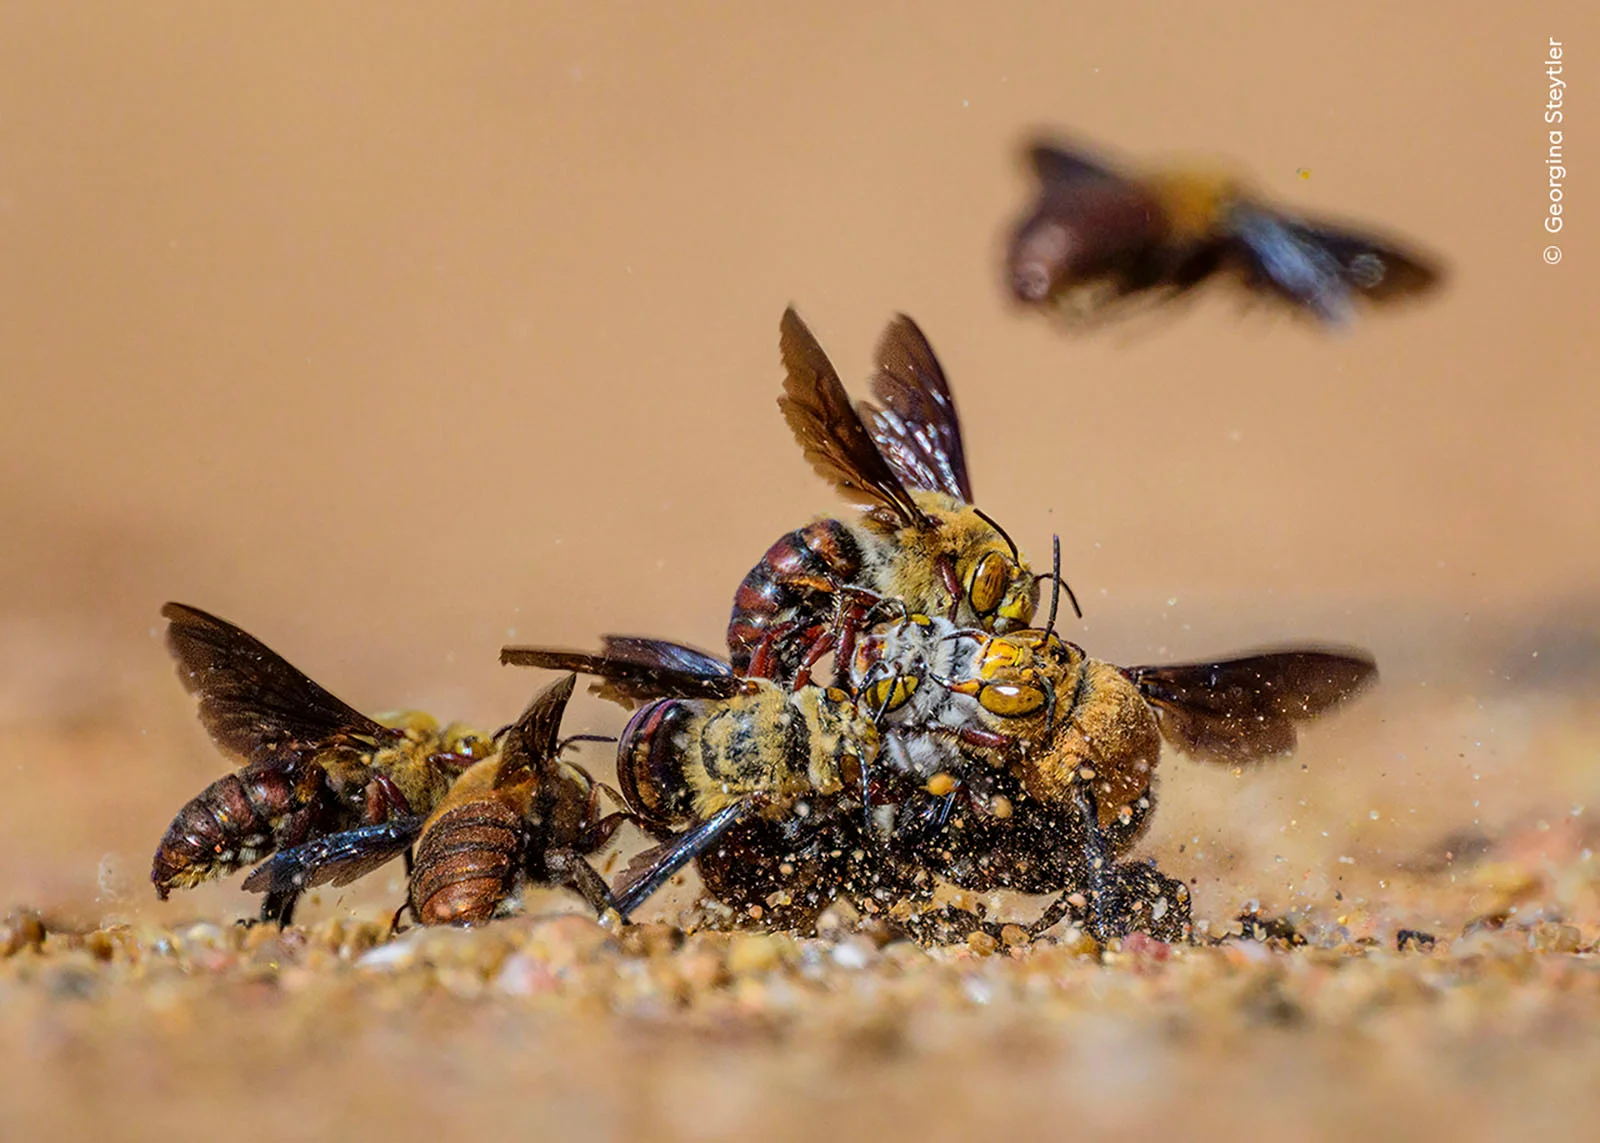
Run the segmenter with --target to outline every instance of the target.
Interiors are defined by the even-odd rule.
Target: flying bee
[[[1198,759],[1236,766],[1291,752],[1296,742],[1296,723],[1317,716],[1355,694],[1376,674],[1373,660],[1362,651],[1301,648],[1270,651],[1217,662],[1121,668],[1091,658],[1047,629],[997,634],[956,628],[944,620],[903,622],[895,640],[864,640],[853,667],[864,705],[882,712],[882,766],[908,766],[929,797],[903,799],[890,840],[899,851],[967,889],[1062,893],[1034,929],[1041,932],[1070,911],[1103,940],[1139,926],[1169,940],[1187,931],[1188,890],[1147,865],[1118,862],[1148,828],[1162,738]],[[916,742],[947,742],[943,750],[894,750],[893,741],[908,734]],[[903,657],[886,671],[871,656],[886,649]]]
[[[848,662],[854,636],[878,601],[897,600],[912,612],[944,615],[964,626],[1003,631],[1028,625],[1038,603],[1038,582],[1012,541],[987,514],[974,507],[958,419],[945,376],[925,337],[910,317],[896,316],[880,339],[872,391],[876,401],[853,407],[835,369],[792,307],[782,317],[779,345],[787,377],[779,406],[815,472],[867,510],[857,522],[822,517],[780,538],[740,584],[727,630],[733,668],[741,674],[806,685],[812,665],[837,646],[839,661]]]
[[[199,717],[217,746],[244,761],[239,770],[216,780],[179,811],[156,850],[151,877],[160,898],[255,863],[278,849],[348,829],[431,812],[459,774],[492,750],[491,738],[455,723],[443,727],[428,715],[412,712],[379,719],[369,718],[332,695],[259,641],[231,623],[185,604],[168,603],[161,612],[168,621],[167,641],[185,688],[199,697]],[[260,912],[262,920],[288,924],[299,893],[269,893]]]
[[[1080,150],[1037,143],[1027,151],[1040,185],[1039,197],[1013,232],[1008,248],[1007,273],[1013,295],[1026,303],[1062,302],[1068,314],[1095,315],[1135,296],[1177,295],[1224,271],[1236,275],[1251,292],[1276,297],[1333,325],[1352,318],[1358,298],[1378,305],[1429,291],[1440,277],[1437,267],[1423,255],[1372,233],[1299,217],[1262,201],[1234,176],[1196,168],[1160,170],[1137,176],[1121,174]]]
[[[576,678],[572,674],[542,690],[519,719],[499,736],[499,752],[474,764],[463,773],[428,816],[412,815],[323,837],[276,854],[245,879],[246,890],[284,894],[327,883],[345,885],[415,846],[406,905],[426,925],[483,923],[498,914],[520,884],[562,885],[576,890],[601,916],[614,905],[607,885],[587,859],[606,846],[628,813],[600,814],[601,786],[582,768],[559,760],[563,748],[575,739],[560,740],[559,727]]]
[[[865,866],[856,801],[878,752],[878,733],[845,690],[810,685],[792,689],[765,678],[740,677],[725,661],[691,648],[653,639],[606,636],[599,654],[534,647],[506,647],[501,662],[597,675],[600,695],[627,704],[642,702],[618,740],[617,774],[623,799],[642,827],[660,840],[617,896],[617,909],[625,917],[692,859],[696,861],[708,894],[741,912],[754,913],[778,927],[804,928],[842,888],[885,896],[907,894],[911,887]]]

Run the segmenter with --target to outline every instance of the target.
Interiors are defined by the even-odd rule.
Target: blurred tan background
[[[778,314],[796,302],[851,385],[863,383],[876,332],[896,309],[923,324],[953,379],[980,501],[1043,563],[1053,531],[1088,617],[1073,637],[1114,662],[1162,661],[1302,637],[1365,644],[1380,653],[1385,689],[1307,741],[1306,764],[1239,779],[1174,764],[1158,842],[1244,847],[1248,830],[1299,837],[1295,868],[1323,877],[1342,844],[1393,855],[1455,829],[1563,811],[1597,787],[1588,736],[1559,765],[1541,743],[1555,712],[1589,727],[1600,673],[1600,528],[1596,528],[1594,306],[1600,108],[1582,62],[1600,22],[1578,2],[1501,11],[1359,3],[1312,16],[1265,4],[1180,13],[1162,6],[637,6],[487,4],[428,8],[5,5],[0,48],[0,525],[0,774],[0,899],[82,911],[156,909],[145,879],[149,852],[176,808],[220,771],[158,640],[158,606],[177,598],[234,618],[353,704],[504,722],[540,680],[495,665],[506,639],[586,644],[605,631],[655,633],[718,648],[733,587],[775,537],[837,503],[802,461],[776,411]],[[1233,160],[1288,207],[1377,223],[1448,260],[1447,291],[1334,336],[1218,292],[1179,312],[1074,338],[1001,294],[999,246],[1032,188],[1017,151],[1032,127],[1065,130],[1135,161],[1182,153]],[[1544,265],[1545,42],[1570,42],[1566,259]],[[1284,853],[1275,840],[1226,892],[1187,854],[1202,904],[1222,914]],[[236,889],[219,887],[167,905],[167,917],[251,908]],[[586,699],[573,729],[615,729],[619,714]]]

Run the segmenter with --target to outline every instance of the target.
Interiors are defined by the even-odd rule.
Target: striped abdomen
[[[845,523],[827,517],[790,532],[775,542],[737,588],[728,630],[729,655],[736,672],[746,673],[759,646],[769,637],[780,639],[791,634],[798,635],[829,618],[833,593],[843,586],[854,583],[862,568],[863,556],[857,538]],[[772,652],[784,678],[794,673],[807,648],[803,640],[791,639]]]
[[[430,823],[417,845],[410,894],[413,911],[421,922],[427,925],[477,923],[488,921],[512,887],[523,854],[525,838],[523,817],[510,807],[489,797],[466,802],[447,811]]]
[[[687,732],[699,712],[693,700],[666,699],[650,702],[634,714],[619,738],[617,762],[618,785],[626,803],[648,829],[661,830],[679,828],[693,820],[693,790],[688,786],[682,764]]]
[[[293,776],[285,766],[279,765],[251,765],[215,781],[182,808],[171,823],[154,856],[151,878],[161,899],[166,899],[171,889],[192,887],[210,879],[225,875],[270,855],[279,845],[278,830],[296,807]]]

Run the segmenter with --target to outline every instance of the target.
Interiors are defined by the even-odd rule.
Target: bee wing
[[[424,819],[421,815],[405,815],[385,822],[328,835],[279,852],[255,868],[243,882],[243,888],[250,892],[290,895],[324,884],[343,886],[382,866],[409,848],[419,835]]]
[[[559,752],[561,721],[575,686],[576,675],[569,674],[539,692],[518,720],[507,728],[500,740],[500,761],[495,781],[495,788],[505,787],[524,777],[529,771],[555,759]]]
[[[780,328],[780,349],[786,373],[784,393],[777,403],[813,469],[853,502],[884,507],[899,517],[905,526],[922,527],[926,520],[897,472],[887,462],[852,405],[836,371],[805,324],[792,307],[785,311]]]
[[[1380,303],[1425,292],[1435,287],[1444,276],[1439,266],[1424,256],[1371,234],[1314,221],[1285,219],[1282,225],[1300,240],[1320,246],[1339,266],[1343,281],[1366,297]]]
[[[658,846],[641,852],[629,863],[614,895],[615,908],[624,919],[689,862],[712,848],[728,830],[753,811],[757,798],[751,795],[732,803],[711,817]]]
[[[1118,179],[1122,177],[1086,152],[1059,144],[1039,141],[1028,146],[1026,153],[1029,164],[1040,181],[1047,187],[1062,183],[1092,179]]]
[[[1315,717],[1350,697],[1376,676],[1375,662],[1365,652],[1294,649],[1254,655],[1221,662],[1138,667],[1124,671],[1155,709],[1163,735],[1173,744],[1205,760],[1227,764],[1250,762],[1291,751],[1296,743],[1295,723]]]
[[[509,646],[502,649],[501,664],[571,671],[596,676],[604,681],[593,688],[605,698],[630,706],[632,702],[664,697],[695,698],[729,698],[741,692],[743,684],[727,662],[695,649],[665,641],[639,637],[607,636],[603,641],[603,649],[599,654],[531,646]]]
[[[877,348],[877,369],[870,385],[879,405],[864,401],[857,406],[862,420],[869,426],[876,447],[900,480],[910,488],[941,492],[971,504],[972,493],[956,411],[944,373],[926,337],[911,318],[898,314],[885,330]]]
[[[1250,272],[1286,298],[1313,311],[1321,319],[1336,324],[1351,318],[1355,293],[1379,302],[1426,292],[1439,278],[1439,272],[1419,257],[1358,232],[1289,218],[1267,208],[1247,202],[1238,204],[1230,211],[1227,228],[1233,250]]]
[[[220,618],[190,606],[169,601],[161,611],[169,623],[166,640],[186,690],[199,696],[199,713],[203,725],[220,748],[253,761],[324,745],[361,740],[389,741],[403,736],[399,731],[385,727],[335,697],[247,632]]]

